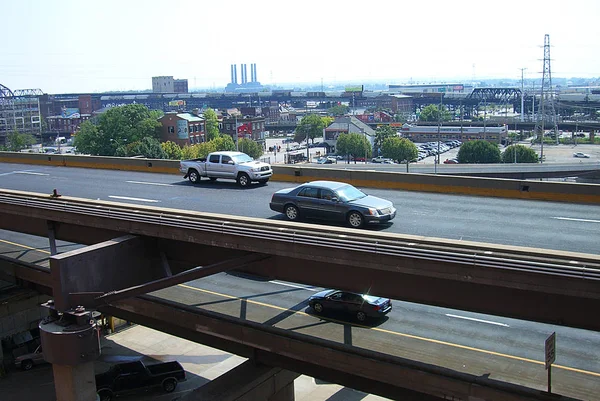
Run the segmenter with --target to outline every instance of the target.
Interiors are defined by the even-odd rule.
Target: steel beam
[[[437,398],[446,399],[468,399],[513,401],[520,400],[554,400],[553,396],[544,392],[451,370],[312,337],[212,312],[202,310],[149,296],[144,296],[119,302],[100,309],[103,313],[117,315],[171,334],[186,332],[186,338],[194,340],[196,334],[214,337],[213,342],[233,343],[254,349],[251,355],[255,361],[271,366],[279,366],[297,372],[395,399],[426,400]],[[570,400],[562,396],[560,400]]]

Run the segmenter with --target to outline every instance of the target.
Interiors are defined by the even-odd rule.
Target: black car
[[[366,194],[349,184],[331,181],[314,181],[292,188],[282,189],[273,194],[270,204],[270,209],[285,214],[288,220],[295,221],[302,217],[307,217],[337,221],[346,221],[352,228],[359,228],[369,223],[379,223],[388,222],[396,216],[396,209],[390,201]]]
[[[309,304],[316,313],[331,312],[335,312],[353,315],[358,321],[363,322],[369,317],[380,318],[392,310],[391,300],[387,298],[383,298],[369,295],[337,290],[325,290],[313,295],[309,299]]]
[[[176,361],[160,363],[152,365],[145,365],[142,361],[138,360],[139,361],[129,362],[113,365],[108,371],[95,376],[97,392],[100,401],[112,401],[116,396],[133,393],[141,389],[153,387],[162,387],[165,392],[169,393],[174,391],[178,383],[186,380],[186,373],[182,366]]]

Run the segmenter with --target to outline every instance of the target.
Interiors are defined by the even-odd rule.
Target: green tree
[[[127,157],[136,156],[142,156],[146,158],[159,159],[165,159],[166,155],[161,146],[160,142],[155,138],[149,137],[145,137],[140,140],[126,145],[122,145],[117,148],[115,152],[115,156]]]
[[[238,141],[238,147],[239,151],[247,154],[254,159],[258,159],[262,156],[263,152],[263,148],[260,144],[255,141],[245,138],[243,138]]]
[[[529,147],[522,145],[512,145],[508,146],[502,154],[502,163],[539,163],[539,158],[538,154],[534,150]]]
[[[15,130],[13,132],[7,135],[6,141],[7,145],[6,147],[8,151],[18,152],[23,149],[25,149],[32,145],[36,142],[35,138],[29,134],[22,134]]]
[[[330,107],[327,111],[328,114],[332,116],[341,116],[346,115],[349,111],[349,106],[339,104],[341,105],[336,105],[332,107]]]
[[[160,123],[156,120],[162,113],[158,111],[150,111],[146,106],[139,104],[132,104],[112,108],[102,114],[93,122],[87,121],[82,124],[75,138],[74,143],[79,152],[105,156],[114,156],[118,148],[124,147],[126,149],[128,145],[138,142],[147,137],[158,139],[160,135]],[[123,153],[123,148],[118,152]]]
[[[419,121],[428,121],[432,122],[443,121],[449,121],[451,117],[450,113],[445,106],[441,105],[434,104],[430,104],[423,108],[419,116]]]
[[[500,151],[497,144],[482,140],[473,140],[462,144],[460,148],[457,157],[460,164],[467,164],[500,163],[501,159]]]
[[[378,150],[382,148],[382,145],[385,139],[391,137],[397,137],[396,129],[388,125],[382,125],[377,128],[375,133],[374,146],[375,149]]]
[[[206,141],[212,141],[220,136],[218,118],[216,113],[213,109],[209,108],[202,112],[205,120],[206,134]]]
[[[299,143],[306,139],[308,135],[308,138],[314,143],[314,138],[322,138],[323,134],[323,130],[325,127],[325,122],[319,115],[315,114],[309,114],[302,118],[296,129],[294,140]]]
[[[215,151],[234,151],[236,150],[236,146],[231,136],[227,135],[222,135],[213,140],[208,142],[208,144],[212,144],[212,146],[214,146]]]
[[[94,125],[89,119],[80,125],[79,129],[74,138],[73,143],[74,147],[76,147],[78,153],[97,155],[105,154],[108,150],[103,148],[105,142],[101,140],[101,136],[96,125]]]
[[[363,157],[370,158],[372,154],[371,143],[366,139],[364,135],[356,133],[350,133],[348,134],[343,134],[339,135],[336,145],[338,154],[347,155],[349,162],[351,154],[355,159],[359,157]]]
[[[409,163],[418,158],[418,150],[415,144],[406,138],[400,138],[395,136],[393,137],[389,137],[384,140],[382,146],[382,152],[384,157],[390,158],[401,163],[406,163],[407,173],[408,169]]]
[[[171,141],[167,141],[160,144],[165,154],[167,159],[174,160],[181,160],[183,155],[182,148],[177,144]]]

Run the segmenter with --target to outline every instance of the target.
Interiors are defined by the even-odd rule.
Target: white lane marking
[[[147,185],[164,186],[175,186],[172,184],[157,183],[149,182],[131,181],[126,181],[127,183],[142,184]]]
[[[15,174],[25,174],[34,175],[45,176],[49,176],[49,174],[44,173],[40,173],[25,171],[14,171]]]
[[[600,223],[600,220],[586,219],[571,218],[563,217],[553,217],[551,218],[561,220],[576,221],[587,222]]]
[[[316,287],[310,287],[302,286],[294,284],[282,282],[275,280],[271,280],[273,281],[269,281],[270,283],[277,284],[294,288],[304,289],[306,290],[313,291],[318,288]]]
[[[446,314],[446,316],[451,317],[462,319],[469,320],[477,322],[489,324],[496,325],[504,327],[511,327],[507,324],[484,320],[473,318],[462,316],[450,314]]]
[[[119,199],[128,200],[139,201],[144,202],[148,202],[155,203],[160,202],[159,200],[155,200],[140,198],[129,197],[121,196],[114,196],[110,195],[109,198]]]

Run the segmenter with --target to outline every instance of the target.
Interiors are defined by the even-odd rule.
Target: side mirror
[[[333,202],[339,202],[339,198],[335,197],[332,197],[331,200]]]
[[[233,160],[229,160],[227,163],[227,164],[234,165],[235,163]]]

